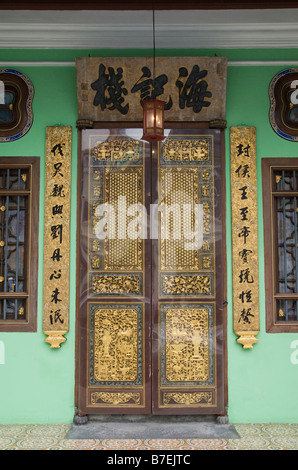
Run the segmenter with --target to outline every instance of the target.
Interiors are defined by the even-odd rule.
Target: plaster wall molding
[[[59,11],[46,12],[42,11],[2,11],[0,19],[0,43],[2,49],[22,48],[29,49],[42,49],[46,48],[63,49],[99,49],[152,48],[152,15],[147,11]],[[282,9],[280,10],[233,10],[211,11],[156,11],[155,29],[156,49],[209,48],[298,48],[298,9]]]

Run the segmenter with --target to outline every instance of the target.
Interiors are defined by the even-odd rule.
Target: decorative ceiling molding
[[[76,65],[75,61],[0,61],[0,67],[4,67],[8,68],[13,67],[66,67],[75,67]],[[250,67],[254,66],[258,67],[263,66],[279,66],[298,67],[298,61],[269,61],[257,61],[245,60],[243,61],[228,61],[228,67],[238,66]]]
[[[277,8],[275,9],[295,8],[297,4],[297,0],[228,0],[225,1],[219,0],[208,1],[204,0],[186,0],[182,2],[179,0],[143,0],[141,3],[140,0],[128,0],[124,1],[118,0],[111,1],[107,0],[85,0],[83,5],[85,10],[152,10],[153,6],[155,10],[196,10],[245,9],[268,9]],[[82,10],[82,2],[75,0],[53,0],[49,2],[47,0],[43,1],[37,0],[15,0],[11,2],[4,1],[0,6],[0,10],[78,10]]]
[[[1,11],[0,20],[0,48],[5,49],[42,49],[46,48],[61,49],[127,49],[131,48],[146,49],[152,49],[152,12],[144,11]],[[156,49],[213,48],[298,48],[298,9],[277,9],[275,10],[214,10],[159,11],[155,12],[155,39]]]

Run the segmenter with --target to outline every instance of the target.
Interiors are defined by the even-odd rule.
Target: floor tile
[[[198,450],[298,450],[298,424],[293,423],[277,424],[273,423],[261,424],[238,424],[234,425],[240,437],[239,439],[198,439],[194,438],[178,439],[66,439],[65,437],[70,429],[72,424],[58,424],[6,425],[0,424],[0,450],[113,450],[117,451],[126,450],[146,451],[159,450],[187,451]]]

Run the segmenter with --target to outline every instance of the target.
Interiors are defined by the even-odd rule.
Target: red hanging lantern
[[[143,112],[143,134],[142,139],[150,142],[161,141],[165,138],[164,133],[164,106],[165,102],[160,100],[153,99],[151,100],[146,100],[142,102]]]

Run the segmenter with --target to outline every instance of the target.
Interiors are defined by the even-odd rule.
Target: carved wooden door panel
[[[141,140],[142,129],[95,129],[82,131],[81,140],[82,152],[79,179],[81,186],[78,256],[80,267],[78,314],[78,355],[77,400],[80,413],[155,414],[189,414],[222,413],[224,406],[223,372],[224,368],[223,342],[222,293],[222,258],[220,132],[215,130],[202,131],[168,130],[166,139],[162,143],[151,145]]]
[[[151,409],[151,388],[150,371],[151,361],[150,300],[151,296],[150,239],[146,233],[141,237],[136,236],[135,212],[138,207],[146,209],[150,200],[150,160],[149,145],[141,140],[142,134],[140,129],[98,129],[82,131],[82,182],[80,244],[80,259],[79,354],[80,359],[78,396],[80,411],[88,413],[149,413]]]
[[[152,412],[160,414],[222,414],[224,407],[223,311],[222,244],[221,191],[220,130],[183,130],[179,129],[170,131],[168,136],[153,154],[156,163],[153,167],[152,181],[157,183],[153,184],[152,197],[157,200],[160,210],[159,236],[157,240],[152,240],[153,281],[152,312],[153,368]]]

